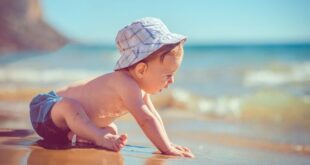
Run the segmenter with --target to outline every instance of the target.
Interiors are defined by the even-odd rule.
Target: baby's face
[[[168,86],[174,82],[174,76],[181,64],[183,56],[183,48],[182,46],[178,46],[171,51],[165,56],[163,61],[161,62],[159,57],[153,60],[148,62],[147,67],[148,65],[147,70],[143,77],[143,90],[144,90],[148,93],[153,94],[157,93],[168,87]],[[177,53],[179,54],[174,54],[172,53]]]

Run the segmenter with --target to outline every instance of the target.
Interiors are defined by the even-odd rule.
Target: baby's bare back
[[[113,73],[106,74],[89,81],[72,85],[62,89],[58,90],[57,93],[60,96],[72,99],[76,101],[81,104],[89,118],[99,127],[104,127],[108,125],[114,121],[114,119],[127,113],[128,111],[124,106],[120,97],[117,91],[118,85],[122,81],[122,75],[117,72],[111,72]]]

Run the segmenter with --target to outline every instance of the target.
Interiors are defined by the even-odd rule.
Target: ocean
[[[154,96],[155,102],[161,108],[184,109],[214,116],[253,119],[261,122],[266,120],[274,122],[299,124],[309,126],[310,108],[310,44],[288,44],[286,45],[185,45],[185,54],[182,65],[175,77],[175,82],[168,91],[158,97]],[[76,81],[92,78],[113,71],[114,65],[120,55],[115,47],[102,45],[70,44],[57,51],[48,53],[28,52],[0,56],[0,89],[2,93],[34,89],[43,89],[52,90],[69,84]]]

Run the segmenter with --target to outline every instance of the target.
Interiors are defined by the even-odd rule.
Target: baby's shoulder
[[[124,94],[128,95],[141,94],[141,89],[135,80],[129,76],[123,73],[119,72],[115,72],[113,78],[114,76],[112,83],[113,81],[114,87],[116,87],[119,92],[124,95]]]

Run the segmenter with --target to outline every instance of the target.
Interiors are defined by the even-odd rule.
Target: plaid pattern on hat
[[[118,49],[121,54],[120,58],[117,62],[114,70],[117,70],[125,68],[137,63],[147,57],[160,48],[164,45],[170,44],[174,44],[186,39],[186,37],[182,35],[170,32],[166,26],[160,19],[150,17],[146,17],[139,20],[135,21],[129,25],[126,26],[118,32],[115,41]]]

